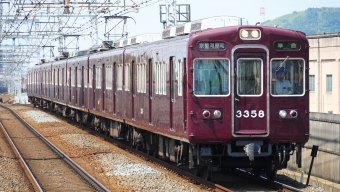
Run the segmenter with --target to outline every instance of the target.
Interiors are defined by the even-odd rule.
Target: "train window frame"
[[[193,93],[195,97],[229,97],[231,93],[230,85],[231,77],[230,72],[231,68],[231,64],[230,59],[226,58],[195,58],[193,61],[193,72],[192,77],[193,89]],[[195,62],[198,60],[223,60],[227,61],[228,69],[227,67],[228,72],[227,85],[226,89],[228,90],[228,93],[224,95],[218,94],[220,95],[214,95],[200,94],[196,94],[195,87],[196,89],[195,70]]]
[[[306,62],[303,58],[297,57],[291,57],[287,58],[273,58],[271,59],[269,64],[270,78],[270,83],[269,81],[270,87],[270,95],[273,97],[303,97],[306,93],[306,71]],[[302,68],[303,75],[302,80],[303,80],[301,84],[302,84],[302,94],[273,94],[273,82],[274,78],[272,70],[273,61],[277,60],[288,60],[284,62],[284,63],[290,60],[301,60],[303,63],[303,70]],[[291,84],[293,83],[291,82],[290,82]],[[286,65],[285,63],[284,66]]]
[[[243,97],[261,97],[263,95],[264,89],[264,85],[263,81],[264,81],[263,77],[264,71],[263,72],[264,66],[264,64],[263,59],[259,58],[239,58],[237,61],[237,70],[236,68],[237,75],[236,84],[237,90],[236,92],[238,96]],[[239,69],[239,61],[241,61],[242,60],[249,60],[247,61],[254,60],[259,60],[261,65],[261,69],[260,70],[261,74],[259,75],[260,77],[260,82],[261,80],[260,86],[261,84],[261,90],[259,94],[240,94],[240,90],[239,92],[241,86],[239,84],[239,73],[238,75]],[[257,81],[256,80],[254,75],[253,79],[254,77],[253,81]],[[246,83],[250,82],[249,81],[248,79]]]

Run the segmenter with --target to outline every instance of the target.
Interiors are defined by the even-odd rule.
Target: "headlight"
[[[261,37],[261,31],[258,29],[241,29],[240,32],[240,38],[244,40],[259,40]]]
[[[254,29],[251,33],[251,34],[253,38],[258,38],[259,36],[259,31],[255,30]]]
[[[247,38],[249,36],[249,32],[246,30],[241,30],[241,35],[243,38]]]

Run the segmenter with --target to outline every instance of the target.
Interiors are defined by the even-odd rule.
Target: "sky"
[[[265,20],[271,20],[284,15],[293,13],[295,11],[303,11],[309,8],[335,7],[340,8],[340,0],[285,0],[281,1],[275,0],[177,0],[176,4],[190,4],[191,10],[191,21],[214,16],[220,16],[224,15],[242,17],[248,20],[250,25],[254,25],[255,23],[260,21],[260,7],[264,6],[265,14]],[[139,13],[132,13],[126,14],[135,19],[136,25],[132,20],[128,20],[128,29],[130,36],[146,33],[161,33],[164,25],[160,23],[159,14],[159,4],[165,4],[164,0],[157,3],[139,10]]]

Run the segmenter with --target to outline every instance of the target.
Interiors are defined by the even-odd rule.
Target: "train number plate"
[[[239,118],[243,118],[241,117],[248,118],[264,118],[265,114],[263,110],[258,110],[260,111],[254,110],[249,110],[251,111],[247,110],[241,111],[242,110],[237,110],[236,113],[236,117]]]

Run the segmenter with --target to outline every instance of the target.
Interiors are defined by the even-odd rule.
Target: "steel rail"
[[[11,138],[10,137],[7,131],[3,125],[1,121],[0,123],[0,126],[2,131],[5,135],[7,140],[10,145],[10,146],[15,154],[15,155],[19,161],[20,164],[22,168],[26,174],[26,175],[30,181],[33,186],[33,187],[35,190],[36,191],[40,191],[42,192],[43,190],[41,187],[41,186],[37,180],[36,181],[35,177],[32,172],[28,166],[26,162],[21,155],[20,151],[18,149]]]
[[[0,105],[1,107],[5,108],[11,112],[14,115],[24,124],[38,137],[57,154],[63,159],[65,163],[71,167],[86,181],[97,191],[105,191],[103,192],[109,191],[108,189],[93,177],[82,168],[70,158],[54,145],[38,132],[27,122],[16,113],[16,112],[9,108],[3,105]]]

